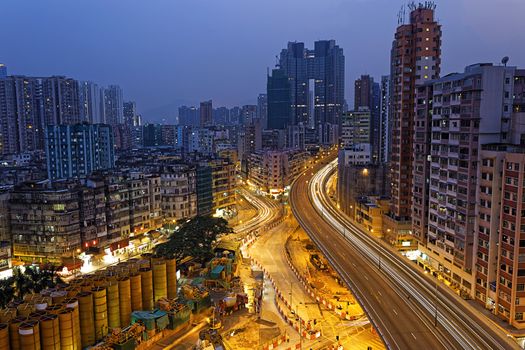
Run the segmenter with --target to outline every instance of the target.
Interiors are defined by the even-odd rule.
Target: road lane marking
[[[412,333],[411,332],[412,337],[416,340],[416,336]]]
[[[356,264],[354,263],[352,263],[353,267],[356,268]]]
[[[397,316],[398,314],[395,309],[392,309],[395,315]]]
[[[368,281],[368,277],[365,275],[363,275],[366,280]]]
[[[382,295],[380,291],[379,290],[378,293],[381,297]]]

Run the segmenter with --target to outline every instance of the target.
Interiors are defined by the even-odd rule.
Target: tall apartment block
[[[354,102],[354,110],[359,110],[359,108],[366,107],[369,109],[371,118],[370,131],[371,159],[371,163],[378,163],[380,156],[380,131],[381,125],[380,116],[380,85],[374,81],[374,79],[368,75],[363,75],[355,81]]]
[[[34,78],[21,76],[10,76],[0,80],[0,152],[3,154],[11,154],[37,150],[43,148],[42,113],[42,105],[41,84],[39,80]]]
[[[208,100],[210,101],[205,101],[200,103],[200,124],[199,122],[200,127],[212,126],[213,122],[213,111],[212,100]]]
[[[430,166],[429,157],[430,153],[431,131],[433,108],[433,84],[430,82],[416,87],[416,105],[414,127],[413,152],[413,157],[412,206],[412,235],[420,240],[424,244],[426,240],[428,228],[428,214],[429,178]],[[447,191],[444,187],[442,190]]]
[[[344,113],[342,117],[341,138],[341,148],[340,152],[345,152],[350,160],[350,163],[364,165],[374,163],[372,141],[372,118],[371,113],[368,107],[361,107],[357,110]]]
[[[80,115],[79,82],[73,79],[61,76],[53,76],[53,77],[42,79],[43,122],[45,126],[49,125],[70,124],[80,123],[81,119]]]
[[[291,92],[291,86],[288,77],[283,69],[277,68],[272,70],[271,75],[268,75],[267,80],[267,94],[268,114],[267,129],[275,129],[284,130],[287,126],[292,125]]]
[[[103,122],[112,126],[124,123],[123,112],[123,92],[120,86],[116,85],[110,85],[107,87],[102,89],[101,94],[101,98],[103,99],[104,113],[103,118]]]
[[[181,106],[178,110],[178,125],[181,126],[195,126],[195,127],[199,126],[200,121],[199,110],[198,108],[194,107]]]
[[[268,101],[267,94],[260,94],[258,95],[257,104],[257,117],[261,122],[261,126],[263,130],[267,129],[268,125]]]
[[[0,63],[0,79],[3,79],[7,77],[7,66],[4,64]]]
[[[129,127],[140,125],[138,122],[136,104],[134,101],[127,101],[123,103],[123,124],[124,124]]]
[[[475,231],[475,270],[475,288],[474,293],[475,299],[501,318],[518,329],[525,328],[524,316],[525,310],[525,270],[522,265],[525,243],[525,205],[525,172],[525,70],[521,69],[505,68],[505,73],[498,96],[503,105],[496,113],[503,111],[502,125],[510,123],[510,128],[503,126],[502,143],[485,144],[481,146],[477,176],[478,184],[476,192],[478,209]],[[509,121],[508,111],[512,111]]]
[[[256,105],[243,105],[241,108],[241,124],[244,125],[248,125],[253,124],[257,119],[258,121],[258,109],[257,111],[258,106]]]
[[[390,145],[391,143],[391,127],[390,108],[391,104],[390,95],[390,76],[381,76],[380,93],[380,139],[379,158],[379,162],[384,163],[388,163],[390,159],[390,155],[391,149]]]
[[[45,128],[47,125],[72,124],[80,122],[79,85],[77,81],[69,78],[58,76],[42,78],[19,76],[9,76],[4,79],[0,79],[0,150],[3,154],[24,152],[44,149]]]
[[[392,49],[391,64],[391,70],[392,88],[391,93],[392,143],[390,165],[391,187],[391,204],[389,212],[384,220],[385,226],[384,232],[388,233],[388,239],[392,244],[400,241],[409,242],[414,249],[417,241],[423,241],[424,237],[414,236],[411,227],[413,173],[412,169],[413,159],[416,86],[438,77],[440,72],[441,40],[441,29],[439,24],[434,18],[434,6],[431,1],[424,4],[412,5],[408,23],[401,23],[396,31]]]
[[[71,178],[76,178],[88,175],[96,170],[109,169],[114,167],[114,148],[113,135],[111,126],[103,124],[76,124],[74,125],[51,125],[47,127],[46,136],[46,149],[48,177],[52,180]]]
[[[307,50],[302,42],[289,42],[287,48],[282,50],[279,59],[279,67],[289,80],[290,88],[289,96],[291,100],[290,113],[288,120],[290,126],[301,124],[315,128],[318,142],[322,144],[335,144],[338,140],[340,119],[343,110],[344,102],[344,58],[343,49],[336,45],[334,40],[315,41],[313,50]],[[271,106],[277,105],[273,98],[277,97],[282,98],[284,94],[276,94],[268,90],[269,119],[272,119]],[[271,74],[281,74],[275,71]]]
[[[81,81],[79,84],[80,114],[80,118],[81,122],[96,123],[103,123],[104,109],[103,98],[100,87],[95,83],[88,81]]]
[[[512,143],[517,138],[513,135],[521,129],[523,121],[513,118],[513,92],[516,67],[494,66],[490,64],[476,64],[467,67],[463,73],[450,74],[418,88],[416,125],[415,130],[414,153],[418,153],[414,159],[414,197],[413,216],[414,230],[425,232],[425,225],[428,225],[426,242],[419,246],[428,258],[427,264],[445,279],[468,295],[473,295],[475,253],[476,247],[481,241],[475,239],[482,230],[481,238],[491,231],[492,220],[497,220],[492,211],[497,208],[497,201],[492,205],[492,192],[499,187],[491,183],[499,174],[479,173],[479,169],[485,167],[480,159],[482,145],[498,143]],[[428,196],[425,182],[428,177]],[[481,252],[486,243],[481,242]]]

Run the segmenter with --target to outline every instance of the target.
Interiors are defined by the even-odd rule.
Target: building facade
[[[114,167],[115,160],[112,128],[108,125],[102,124],[77,124],[75,125],[51,125],[47,127],[46,138],[46,149],[48,177],[53,180],[80,177],[88,175],[94,171],[104,169],[109,169]]]
[[[391,53],[391,102],[392,136],[390,162],[391,192],[391,207],[388,214],[391,218],[385,221],[391,224],[390,233],[413,240],[414,246],[419,238],[412,235],[411,225],[413,178],[413,151],[416,87],[432,79],[436,79],[440,75],[441,37],[441,29],[439,24],[434,18],[435,5],[431,2],[417,5],[412,4],[408,23],[401,23],[396,31]]]
[[[204,127],[211,126],[213,123],[213,111],[212,100],[208,100],[210,101],[205,101],[200,103],[200,118],[199,125],[200,127]]]

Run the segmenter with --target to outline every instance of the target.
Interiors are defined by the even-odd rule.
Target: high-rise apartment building
[[[19,76],[10,76],[0,80],[0,148],[2,153],[19,153],[44,149],[45,128],[47,125],[68,124],[78,123],[81,119],[80,112],[79,85],[77,81],[69,78],[58,76],[42,78]]]
[[[124,122],[123,112],[123,93],[121,87],[117,85],[109,85],[109,86],[101,90],[101,95],[103,99],[104,113],[103,119],[106,124],[113,126]]]
[[[80,108],[79,82],[73,79],[61,76],[52,76],[54,77],[44,78],[42,80],[43,121],[43,126],[65,124],[71,125],[72,124],[81,123]]]
[[[412,4],[409,16],[409,23],[401,23],[396,31],[391,54],[391,82],[392,86],[391,97],[392,141],[390,163],[391,189],[391,205],[388,217],[384,222],[387,227],[385,231],[394,237],[404,237],[414,243],[411,228],[413,173],[412,169],[413,159],[416,86],[438,77],[440,72],[441,40],[441,27],[434,17],[435,5],[431,2],[425,2],[418,5]],[[420,240],[424,237],[415,237]]]
[[[0,80],[0,150],[2,154],[13,154],[42,149],[43,145],[41,90],[41,85],[39,80],[35,78],[20,76],[10,76]]]
[[[261,121],[261,125],[264,131],[268,126],[268,101],[267,94],[259,94],[257,101],[257,118]]]
[[[136,126],[137,116],[136,103],[133,101],[127,101],[123,103],[123,123],[128,126]]]
[[[200,122],[199,108],[193,107],[181,106],[178,110],[178,125],[183,126],[199,126]]]
[[[258,113],[257,109],[257,105],[243,105],[241,109],[241,124],[245,125],[249,125],[253,123],[257,118]]]
[[[357,110],[344,113],[342,119],[342,125],[341,146],[344,148],[349,148],[353,145],[363,143],[370,143],[371,139],[371,129],[372,127],[370,110],[366,107],[361,107]]]
[[[229,123],[230,116],[230,112],[228,108],[224,107],[220,107],[213,110],[213,121],[215,125],[228,125]]]
[[[368,75],[363,75],[355,81],[355,87],[354,110],[357,110],[362,107],[368,107],[371,118],[370,130],[371,160],[372,163],[378,163],[380,158],[381,138],[381,112],[380,107],[381,101],[380,87],[378,83],[374,82],[374,79]]]
[[[304,43],[290,42],[287,48],[281,51],[279,62],[279,66],[288,78],[290,86],[291,109],[289,119],[289,125],[296,125],[300,124],[314,126],[317,132],[318,141],[322,144],[335,144],[338,138],[340,118],[344,104],[344,59],[343,50],[332,40],[323,40],[314,42],[314,50],[305,49]],[[268,89],[268,97],[269,111],[273,102]]]
[[[380,91],[380,137],[379,160],[380,163],[388,163],[390,159],[391,128],[390,107],[390,76],[382,76],[381,80]]]
[[[370,108],[372,104],[372,86],[374,83],[374,79],[368,75],[362,75],[359,79],[355,80],[354,85],[354,109],[365,106]]]
[[[430,82],[416,88],[416,106],[414,127],[413,152],[412,211],[412,235],[425,245],[428,227],[429,176],[430,168],[429,156],[430,154],[431,129],[433,108],[433,84]]]
[[[83,177],[97,170],[114,168],[114,146],[113,135],[111,126],[103,124],[76,124],[74,125],[48,125],[46,132],[46,149],[48,176],[51,180]]]
[[[416,105],[416,118],[414,160],[414,199],[413,216],[414,230],[421,231],[421,239],[425,239],[425,225],[428,225],[425,247],[421,247],[429,260],[429,264],[445,278],[469,295],[473,295],[475,251],[477,230],[476,223],[484,227],[483,232],[490,232],[492,192],[500,186],[492,187],[479,184],[490,179],[490,175],[479,174],[479,169],[484,167],[480,157],[483,145],[497,143],[509,143],[521,138],[512,135],[523,129],[522,120],[513,120],[513,101],[516,67],[494,66],[490,64],[476,64],[466,68],[464,73],[451,74],[419,87]],[[428,183],[428,194],[424,194],[427,188],[424,183]],[[430,145],[423,140],[429,138]],[[428,224],[425,218],[428,211]]]
[[[82,122],[95,123],[103,123],[103,116],[104,112],[103,107],[103,100],[101,97],[101,90],[97,84],[89,81],[83,81],[79,83],[80,114],[80,118]]]
[[[271,75],[268,76],[267,81],[267,94],[268,114],[267,129],[277,129],[284,130],[287,126],[292,124],[291,116],[292,114],[291,104],[292,106],[291,93],[291,85],[288,77],[283,69],[277,68],[278,69],[273,69]]]
[[[0,63],[0,79],[3,79],[7,77],[7,66],[4,64]]]
[[[208,100],[210,101],[205,101],[200,103],[200,124],[199,122],[200,127],[212,126],[213,122],[213,111],[212,100]]]

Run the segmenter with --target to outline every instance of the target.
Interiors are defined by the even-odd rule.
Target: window
[[[61,211],[65,211],[65,205],[63,204],[54,204],[53,206],[53,210],[56,212]]]

